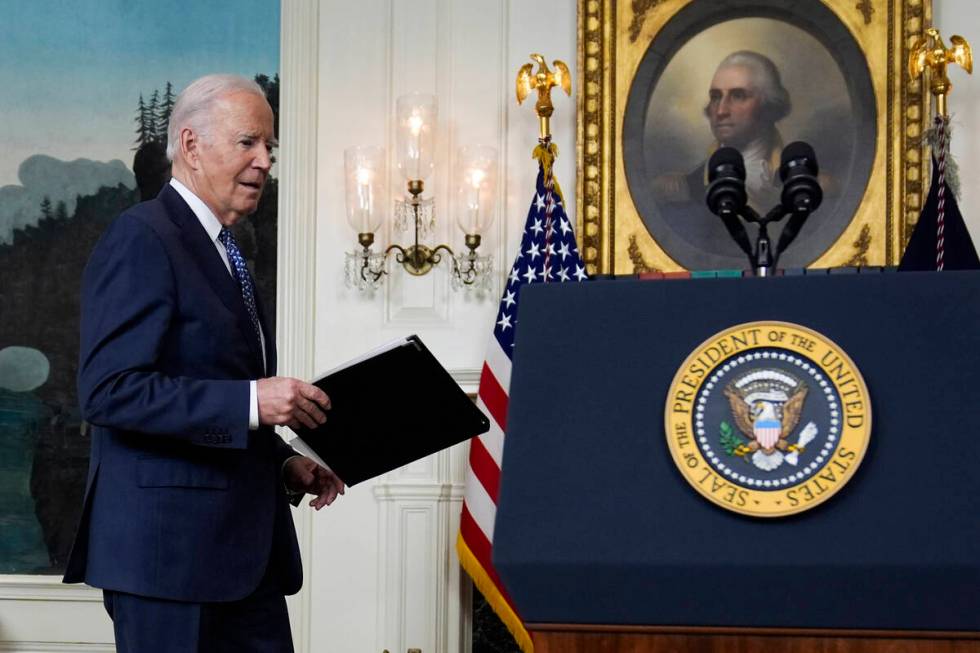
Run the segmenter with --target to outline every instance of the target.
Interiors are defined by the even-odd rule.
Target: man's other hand
[[[318,510],[333,503],[337,496],[345,493],[344,482],[330,470],[319,465],[310,458],[298,455],[290,458],[285,462],[284,479],[286,487],[291,491],[317,495],[308,505]]]
[[[315,386],[293,378],[281,377],[258,379],[256,389],[260,425],[284,425],[295,429],[300,427],[315,428],[326,421],[325,411],[330,410],[330,399],[324,392]]]

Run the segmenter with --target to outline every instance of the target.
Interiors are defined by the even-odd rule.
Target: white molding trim
[[[24,600],[74,602],[102,602],[102,593],[99,589],[80,584],[63,584],[59,576],[44,576],[10,575],[3,576],[0,582],[0,601],[11,600]]]
[[[281,3],[280,65],[281,73],[280,115],[280,139],[281,145],[279,198],[277,298],[277,341],[280,365],[279,373],[300,378],[311,378],[314,374],[316,299],[317,148],[319,4],[316,0],[288,0]],[[293,617],[296,648],[302,652],[310,651],[312,613],[311,592],[308,583],[294,600],[301,607]],[[294,511],[302,559],[308,564],[312,559],[314,533],[311,510]]]
[[[463,369],[457,369],[449,370],[451,376],[464,391],[469,394],[476,394],[479,384],[482,368],[465,368]]]
[[[373,491],[376,500],[380,502],[405,501],[461,501],[465,493],[465,484],[459,483],[388,483],[374,486]]]
[[[447,79],[447,69],[451,67],[452,57],[446,56],[450,29],[446,31],[446,17],[452,7],[442,11],[445,0],[415,0],[411,2],[389,1],[385,24],[387,65],[386,71],[388,140],[386,144],[389,155],[389,186],[393,197],[404,193],[404,184],[394,165],[397,139],[394,116],[396,98],[410,90],[436,94],[439,116],[434,157],[437,162],[448,162],[452,136],[447,136],[447,117],[451,119],[451,111],[446,110],[448,93],[444,89],[451,89],[451,79]],[[400,328],[451,324],[452,314],[449,274],[429,274],[413,278],[392,261],[390,274],[384,282],[384,324]],[[423,196],[434,199],[437,225],[428,245],[445,242],[451,219],[448,165],[439,165],[425,182],[426,190]],[[388,242],[408,244],[410,232],[399,232],[391,220],[386,220]],[[423,55],[417,44],[435,44],[430,58],[428,48]],[[431,74],[432,86],[425,84]]]
[[[512,227],[508,218],[508,199],[511,192],[509,169],[509,117],[508,104],[502,101],[498,113],[498,165],[499,194],[497,200],[497,213],[495,258],[496,262],[493,270],[495,283],[490,301],[499,301],[507,282],[508,272],[514,261],[509,260],[507,244]],[[509,60],[511,0],[500,2],[500,54],[497,81],[499,97],[510,98],[508,86],[513,74],[509,69]],[[466,629],[471,630],[471,616],[466,616]],[[470,631],[467,643],[471,648],[472,640]],[[469,615],[470,609],[463,612]]]

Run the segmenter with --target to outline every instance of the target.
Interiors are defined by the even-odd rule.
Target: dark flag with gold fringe
[[[980,261],[954,196],[944,178],[940,183],[939,166],[934,158],[931,186],[928,197],[899,265],[899,271],[918,270],[953,270],[980,269]],[[940,223],[940,199],[942,199],[942,222]]]
[[[972,72],[972,52],[969,44],[962,36],[954,35],[950,38],[952,47],[947,48],[938,30],[929,26],[912,45],[909,52],[908,69],[913,81],[929,72],[929,89],[936,99],[936,114],[933,127],[926,135],[934,150],[931,185],[927,200],[899,265],[899,270],[959,270],[980,268],[980,263],[947,178],[955,179],[955,162],[949,157],[950,119],[947,109],[947,97],[952,87],[946,71],[950,65],[960,65],[968,74]]]

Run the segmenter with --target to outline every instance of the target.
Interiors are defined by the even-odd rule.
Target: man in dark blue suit
[[[260,87],[245,78],[215,74],[195,81],[177,99],[168,129],[168,156],[173,162],[173,178],[155,199],[137,205],[114,221],[93,251],[83,276],[79,392],[82,414],[92,426],[92,453],[82,520],[64,580],[102,587],[120,651],[293,651],[284,596],[299,590],[303,573],[288,501],[305,493],[316,495],[309,504],[318,510],[343,493],[343,483],[332,472],[297,454],[272,430],[274,425],[313,427],[325,421],[330,399],[318,388],[298,380],[275,376],[276,354],[272,333],[239,248],[228,227],[255,210],[274,158],[273,114]]]

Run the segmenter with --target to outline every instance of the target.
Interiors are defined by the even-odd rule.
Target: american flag
[[[481,374],[477,403],[491,419],[490,431],[471,440],[468,472],[457,547],[461,563],[489,604],[513,634],[517,643],[525,653],[533,651],[532,642],[512,602],[491,563],[493,535],[505,433],[513,349],[521,287],[530,283],[578,282],[588,278],[577,248],[572,225],[565,211],[560,190],[552,175],[552,168],[557,149],[546,139],[541,141],[534,154],[539,161],[535,195],[531,203],[518,254],[509,273]]]

